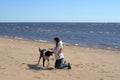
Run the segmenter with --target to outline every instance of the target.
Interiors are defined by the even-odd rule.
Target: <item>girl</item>
[[[63,44],[61,40],[57,37],[54,38],[55,47],[53,51],[55,54],[55,60],[56,58],[55,64],[55,68],[60,69],[62,69],[68,67],[68,69],[71,69],[71,67],[70,63],[65,64],[64,61],[63,48]]]

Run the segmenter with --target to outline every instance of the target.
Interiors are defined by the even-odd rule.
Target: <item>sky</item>
[[[120,0],[0,0],[0,22],[120,22]]]

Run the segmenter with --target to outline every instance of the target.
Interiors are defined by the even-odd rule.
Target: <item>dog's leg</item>
[[[45,67],[45,59],[43,57],[43,67]]]
[[[48,63],[47,67],[49,67],[49,59],[47,59]]]
[[[42,55],[41,57],[40,55],[37,65],[39,65]]]

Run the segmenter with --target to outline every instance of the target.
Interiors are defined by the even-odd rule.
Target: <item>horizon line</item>
[[[23,21],[25,22],[19,21],[14,22],[16,21],[12,22],[14,21],[11,22],[9,21],[7,22],[0,22],[1,23],[120,23],[120,22],[93,22],[95,21],[91,22],[86,22],[88,21],[84,22],[76,22],[78,21],[74,22],[69,22],[65,21],[65,22],[60,21],[58,22],[52,22],[54,21],[50,22],[47,21],[45,22],[40,21],[42,22],[38,21]]]

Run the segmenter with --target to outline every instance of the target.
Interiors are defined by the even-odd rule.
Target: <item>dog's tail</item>
[[[39,52],[41,52],[41,48],[39,48]]]

